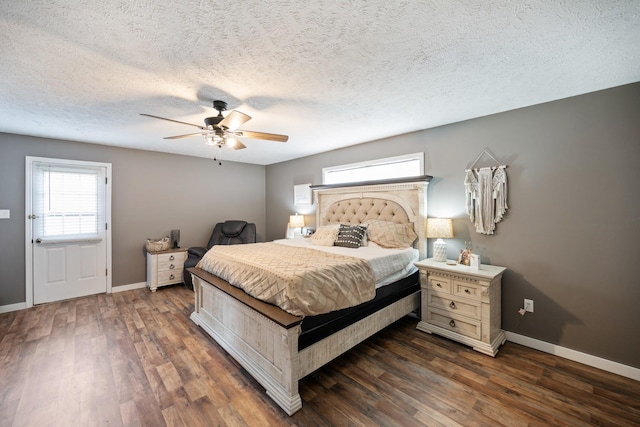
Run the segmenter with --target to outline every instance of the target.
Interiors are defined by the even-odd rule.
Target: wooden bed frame
[[[290,416],[301,408],[302,404],[298,389],[298,381],[395,321],[419,308],[420,291],[413,293],[318,342],[298,351],[298,342],[303,318],[292,315],[275,306],[259,301],[221,279],[198,268],[188,269],[192,273],[195,296],[195,308],[190,318],[204,330],[257,380],[265,388],[268,395]],[[390,182],[378,182],[369,184],[313,187],[317,202],[316,227],[335,220],[349,222],[352,212],[344,212],[342,218],[331,218],[330,208],[335,208],[337,202],[361,199],[379,199],[391,201],[403,208],[419,237],[416,244],[421,259],[426,257],[426,240],[425,233],[427,206],[427,187],[431,177],[423,176],[414,178]]]

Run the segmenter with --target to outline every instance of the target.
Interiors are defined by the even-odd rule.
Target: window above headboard
[[[323,184],[331,185],[348,182],[363,181],[373,181],[411,177],[414,178],[424,175],[424,152],[415,153],[349,164],[327,167],[323,168],[322,173]]]

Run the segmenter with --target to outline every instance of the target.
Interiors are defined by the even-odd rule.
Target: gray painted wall
[[[289,214],[294,212],[311,213],[313,208],[296,208],[293,204],[293,184],[321,183],[321,171],[324,167],[416,152],[425,152],[425,173],[434,177],[429,187],[429,216],[454,218],[455,239],[449,241],[448,256],[453,259],[466,241],[472,241],[474,251],[481,254],[482,262],[509,267],[503,281],[502,324],[505,330],[640,368],[640,312],[637,307],[640,297],[640,264],[637,253],[640,235],[640,83],[368,143],[301,159],[267,166],[266,175],[267,199],[267,240],[281,237]],[[509,211],[493,236],[476,234],[464,211],[464,171],[485,147],[508,167],[509,191]],[[535,312],[522,317],[517,313],[525,298],[534,299]]]
[[[0,306],[25,302],[25,232],[24,228],[25,208],[25,156],[34,156],[105,162],[112,164],[112,283],[114,287],[146,281],[144,243],[147,238],[159,238],[169,234],[171,229],[181,229],[180,247],[205,245],[215,224],[226,219],[244,219],[257,225],[258,240],[264,240],[265,226],[265,167],[224,161],[222,166],[208,159],[66,141],[5,134],[0,134],[0,209],[11,209],[11,219],[0,219],[0,296]]]
[[[434,176],[429,188],[430,216],[453,216],[456,238],[449,241],[449,257],[453,258],[466,241],[472,241],[474,250],[481,253],[483,262],[509,267],[503,282],[502,321],[506,330],[640,368],[640,315],[635,307],[640,298],[640,264],[636,259],[636,245],[640,240],[640,201],[637,188],[640,177],[640,84],[635,84],[387,139],[266,167],[225,162],[222,167],[207,159],[5,134],[0,134],[0,209],[11,209],[11,220],[0,219],[0,306],[24,302],[24,159],[25,155],[109,162],[113,164],[113,286],[145,281],[145,262],[142,247],[146,238],[166,235],[172,227],[181,229],[181,247],[205,244],[214,223],[224,219],[242,217],[257,224],[259,241],[283,237],[288,216],[293,212],[312,213],[313,207],[296,209],[293,205],[293,184],[321,183],[321,167],[424,151],[426,173]],[[464,214],[464,170],[484,148],[489,148],[496,157],[508,165],[510,210],[494,236],[477,235]],[[521,317],[517,312],[524,298],[535,299],[535,313]]]

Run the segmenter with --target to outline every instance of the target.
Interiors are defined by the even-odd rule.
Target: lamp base
[[[433,259],[434,261],[445,262],[447,258],[446,259],[447,253],[447,246],[445,241],[441,239],[437,239],[433,244]]]

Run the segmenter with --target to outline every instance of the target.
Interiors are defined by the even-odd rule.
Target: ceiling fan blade
[[[204,127],[203,127],[199,125],[189,123],[175,120],[161,117],[143,113],[140,113],[140,115],[144,116],[158,119],[177,123],[192,126],[197,127],[204,130]]]
[[[239,130],[235,132],[235,136],[257,139],[267,140],[279,142],[288,142],[288,136],[286,135],[274,134],[261,132],[247,131],[243,130]]]
[[[236,110],[232,110],[219,124],[219,126],[227,129],[233,131],[243,124],[250,120],[251,117],[247,115]]]
[[[245,146],[241,141],[236,138],[226,138],[227,144],[228,145],[235,150],[238,150],[246,148],[246,144]]]
[[[165,137],[162,139],[178,139],[196,136],[200,136],[206,134],[206,132],[203,132],[199,133],[194,133],[181,135]]]

